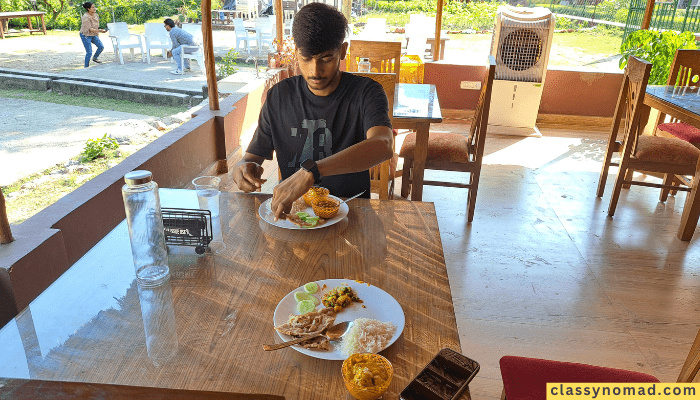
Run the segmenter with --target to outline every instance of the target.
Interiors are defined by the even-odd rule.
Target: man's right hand
[[[260,192],[262,184],[266,182],[266,179],[260,179],[264,170],[262,166],[254,162],[240,162],[237,166],[233,174],[233,179],[239,189],[246,193],[256,191]]]

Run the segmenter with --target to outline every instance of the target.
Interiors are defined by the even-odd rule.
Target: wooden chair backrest
[[[700,80],[700,50],[684,49],[677,49],[671,68],[667,82],[667,85],[689,86],[692,82],[692,77],[697,76]]]
[[[492,91],[496,65],[495,57],[489,54],[489,65],[485,74],[482,80],[480,96],[476,108],[473,121],[471,125],[467,144],[471,147],[470,152],[474,157],[474,161],[479,161],[483,156],[485,139],[487,131]]]
[[[642,106],[649,78],[652,65],[646,61],[630,55],[623,79],[623,87],[621,91],[615,115],[614,126],[619,127],[621,117],[624,112],[625,118],[625,122],[624,137],[622,141],[623,149],[623,158],[628,158],[634,151],[637,139],[642,130],[639,126]]]
[[[356,40],[352,40],[346,58],[346,71],[351,72],[358,72],[359,58],[369,58],[372,72],[383,73],[391,73],[395,74],[395,82],[399,82],[401,52],[401,42],[385,42]]]
[[[389,192],[390,170],[390,160],[388,160],[370,169],[371,190],[379,194],[380,199],[389,199],[393,197]],[[391,73],[363,73],[353,72],[354,75],[366,77],[374,80],[382,85],[387,96],[389,107],[389,116],[393,118],[393,109],[395,90],[396,85],[395,74]]]
[[[387,96],[389,104],[389,116],[393,118],[393,109],[394,97],[396,85],[395,74],[393,73],[365,73],[353,72],[352,74],[354,75],[366,77],[374,80],[382,85]]]

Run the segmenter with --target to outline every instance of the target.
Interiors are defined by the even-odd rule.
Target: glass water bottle
[[[363,73],[369,73],[371,68],[371,64],[369,60],[369,58],[360,58],[360,60],[358,64],[358,72]]]
[[[138,282],[145,285],[151,285],[160,284],[169,277],[168,260],[157,184],[152,179],[151,171],[138,170],[125,174],[126,185],[123,186],[122,191],[136,275]]]

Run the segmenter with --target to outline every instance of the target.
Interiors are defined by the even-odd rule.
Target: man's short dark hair
[[[295,17],[293,25],[292,32],[295,44],[304,56],[309,57],[334,49],[340,49],[345,39],[348,28],[348,22],[344,15],[336,9],[324,3],[313,2],[301,8]]]
[[[164,24],[170,26],[172,28],[176,26],[176,25],[173,19],[168,18],[164,20]]]
[[[94,3],[90,2],[86,2],[82,4],[83,7],[87,10],[88,10],[92,7]]]

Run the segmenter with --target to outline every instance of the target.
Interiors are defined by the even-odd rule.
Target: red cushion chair
[[[678,122],[673,123],[665,123],[657,126],[660,136],[672,136],[690,143],[697,147],[700,147],[700,129],[686,123]]]
[[[514,356],[505,356],[500,359],[500,366],[503,384],[503,398],[510,400],[546,400],[546,384],[558,382],[568,383],[581,382],[620,383],[659,382],[654,376],[643,373],[619,369],[595,366],[583,364]]]

